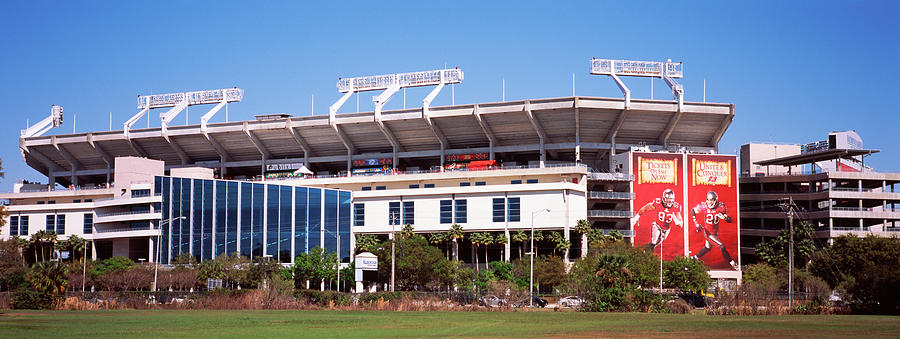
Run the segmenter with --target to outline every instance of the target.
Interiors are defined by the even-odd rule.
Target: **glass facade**
[[[93,228],[93,213],[85,213],[83,216],[83,233],[86,234],[92,234]]]
[[[347,191],[217,180],[208,180],[156,177],[154,189],[163,197],[161,206],[162,222],[160,261],[165,264],[180,253],[187,253],[202,261],[211,259],[219,255],[235,253],[248,257],[269,256],[281,263],[290,263],[296,255],[317,246],[323,247],[330,252],[340,249],[340,257],[347,263],[350,255],[350,229],[353,215],[351,193]],[[26,228],[27,220],[23,216],[15,221]],[[85,224],[87,229],[89,217],[92,225],[92,215],[85,214]],[[53,218],[54,228],[59,221]],[[336,241],[340,233],[340,246]]]
[[[403,202],[403,224],[406,225],[406,224],[413,225],[416,223],[414,218],[415,214],[414,209],[414,202],[410,201],[408,202]]]
[[[505,212],[505,205],[504,198],[493,198],[492,201],[493,212],[492,217],[493,222],[504,222]]]
[[[55,232],[55,215],[50,214],[52,215],[46,215],[45,220],[46,218],[45,227],[45,231],[48,232]]]

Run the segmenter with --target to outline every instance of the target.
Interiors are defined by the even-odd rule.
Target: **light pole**
[[[779,206],[786,211],[789,222],[789,259],[788,280],[789,308],[792,308],[792,287],[793,265],[793,248],[794,246],[793,223],[795,212],[796,214],[795,208],[797,208],[796,204],[793,201],[792,197],[790,197],[787,202],[779,204]]]
[[[534,261],[534,257],[536,253],[534,247],[534,221],[536,214],[543,212],[551,212],[547,208],[538,210],[532,212],[531,225],[531,229],[530,246],[531,250],[529,254],[530,254],[530,279],[529,283],[530,287],[530,296],[529,303],[530,307],[533,307],[534,293],[533,288],[534,290],[534,276],[533,278],[534,272],[533,267]]]
[[[164,220],[160,222],[158,229],[157,242],[157,249],[155,257],[156,257],[155,262],[154,278],[153,287],[153,292],[157,292],[158,273],[160,253],[161,251],[161,237],[162,227],[170,222],[170,220]],[[186,219],[186,216],[182,216],[171,220],[182,220]]]
[[[395,243],[396,241],[395,236],[396,212],[391,212],[391,218],[390,222],[392,227],[391,236],[391,278],[391,292],[394,292],[395,288]]]
[[[341,255],[340,250],[341,241],[340,240],[340,236],[339,231],[337,234],[330,231],[324,228],[323,227],[323,231],[324,231],[335,236],[336,236],[337,242],[337,253],[336,257],[337,263],[336,269],[337,275],[337,283],[338,291],[340,291],[340,264],[341,260],[340,255]]]

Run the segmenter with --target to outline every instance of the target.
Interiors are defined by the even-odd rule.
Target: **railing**
[[[633,181],[634,179],[633,175],[629,174],[620,173],[598,172],[594,171],[588,174],[588,179],[595,180],[624,180]]]
[[[634,199],[634,193],[624,192],[608,192],[596,191],[592,191],[588,193],[588,198],[599,199]]]
[[[18,193],[26,193],[49,192],[59,192],[75,190],[76,191],[98,190],[102,190],[114,187],[112,185],[108,187],[104,186],[76,186],[69,188],[58,189],[50,190],[48,186],[40,189],[20,189]]]
[[[97,217],[108,217],[115,216],[132,215],[151,214],[158,213],[162,213],[160,212],[155,212],[147,210],[148,211],[126,211],[116,212],[100,213],[96,213]]]
[[[832,207],[831,209],[835,211],[872,211],[872,209],[870,208],[849,207],[848,207]]]
[[[380,173],[352,174],[352,177],[363,176],[383,176],[392,175],[415,174],[447,173],[450,172],[476,172],[502,170],[529,169],[553,168],[556,169],[576,167],[591,170],[589,166],[579,163],[559,163],[555,164],[547,164],[543,167],[536,165],[508,166],[490,166],[474,168],[460,168],[449,170],[432,169],[408,171],[392,171]],[[313,175],[294,175],[270,178],[266,178],[265,181],[272,181],[298,179],[310,179],[333,178],[347,177],[346,173],[339,173],[335,174]],[[246,181],[261,181],[264,179],[257,177]]]
[[[613,217],[630,218],[634,214],[630,211],[610,210],[587,210],[588,217]]]
[[[614,231],[619,233],[620,234],[625,237],[634,237],[636,233],[632,230],[609,229],[600,229],[600,231],[602,231],[604,235],[608,235],[612,232]]]
[[[141,226],[137,227],[117,228],[95,228],[95,233],[106,233],[119,232],[136,231],[157,230],[157,228],[149,226]]]

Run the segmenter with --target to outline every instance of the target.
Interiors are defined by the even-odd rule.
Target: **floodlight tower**
[[[55,105],[51,105],[51,111],[49,116],[36,124],[28,127],[24,130],[21,131],[21,137],[26,138],[38,136],[41,136],[52,128],[61,126],[63,122],[63,107]]]
[[[665,62],[598,59],[591,59],[591,74],[598,75],[609,75],[616,83],[625,96],[625,108],[629,110],[630,106],[631,92],[618,76],[658,77],[663,79],[673,92],[673,96],[678,102],[678,111],[680,112],[683,107],[683,85],[676,83],[674,79],[683,77],[682,62],[674,63],[670,59]]]
[[[463,79],[463,72],[458,68],[437,70],[348,78],[339,78],[337,85],[338,91],[345,94],[329,108],[329,120],[332,126],[341,138],[348,150],[348,174],[350,167],[350,158],[352,154],[352,145],[337,126],[335,120],[337,110],[356,92],[383,90],[381,94],[372,98],[375,106],[374,113],[374,119],[376,124],[392,145],[394,152],[393,165],[395,169],[398,161],[397,154],[400,150],[400,146],[390,129],[381,121],[381,115],[384,104],[388,102],[392,96],[402,88],[428,86],[436,86],[423,101],[423,117],[441,142],[442,154],[446,145],[445,138],[431,122],[429,115],[429,107],[431,102],[445,85],[460,83]]]
[[[162,133],[166,134],[168,125],[185,109],[189,106],[208,104],[217,104],[213,108],[201,117],[201,130],[205,132],[207,128],[208,121],[224,106],[230,102],[241,102],[243,95],[243,90],[236,87],[232,88],[177,93],[161,94],[157,94],[145,96],[139,96],[137,108],[142,110],[124,123],[123,133],[129,138],[131,126],[151,109],[172,107],[169,111],[160,114]]]

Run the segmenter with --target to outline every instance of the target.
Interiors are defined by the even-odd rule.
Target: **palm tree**
[[[488,265],[489,261],[488,256],[488,246],[494,243],[495,239],[491,233],[487,232],[483,232],[482,241],[483,246],[484,244],[485,250],[485,264],[486,270],[488,269]]]
[[[498,233],[496,237],[494,239],[494,243],[499,245],[503,245],[501,247],[501,259],[502,257],[505,261],[505,246],[509,241],[505,233]]]
[[[543,241],[545,237],[542,231],[538,230],[534,230],[536,231],[533,231],[533,238],[534,242],[538,242]],[[531,252],[536,256],[537,254],[536,249],[532,247]],[[530,235],[528,239],[531,239]]]
[[[459,253],[458,250],[458,245],[459,241],[463,239],[465,235],[463,228],[458,224],[453,224],[448,231],[450,239],[454,242],[454,258],[457,262]]]
[[[481,245],[485,244],[485,235],[488,233],[480,232],[476,232],[478,233],[473,233],[471,236],[471,241],[472,243],[475,247],[475,254],[476,272],[480,271],[479,270],[478,253],[478,247]]]
[[[21,256],[22,257],[23,265],[26,263],[24,255],[25,249],[30,245],[30,241],[27,239],[16,236],[17,237],[14,237],[15,240]]]
[[[412,225],[410,224],[405,224],[402,228],[399,235],[404,238],[408,239],[414,235],[414,229]]]
[[[445,243],[449,237],[449,233],[447,232],[438,232],[434,233],[430,233],[428,237],[429,242],[435,245],[439,245]],[[449,259],[449,249],[448,247],[447,256],[448,261]]]
[[[35,291],[56,294],[65,292],[68,281],[67,274],[67,270],[65,266],[58,262],[41,262],[35,264],[28,273],[28,280]]]
[[[585,219],[579,219],[576,224],[574,231],[581,235],[581,254],[582,258],[586,256],[588,246],[587,235],[591,230],[591,226],[589,222]]]
[[[74,262],[76,257],[82,257],[78,254],[82,254],[86,250],[85,245],[85,239],[73,234],[74,235],[70,235],[66,242],[67,243],[66,248],[72,250],[72,261]]]
[[[548,233],[547,238],[554,246],[553,249],[553,254],[556,255],[557,253],[557,249],[559,248],[558,244],[560,244],[560,242],[565,241],[565,240],[561,233],[556,231],[552,231]]]
[[[32,234],[30,240],[32,246],[33,246],[35,253],[35,262],[39,261],[38,258],[38,248],[40,248],[41,255],[40,257],[40,261],[45,261],[44,248],[45,243],[48,238],[48,232],[43,230],[39,230],[39,231]]]
[[[524,249],[525,243],[529,238],[529,235],[524,230],[520,230],[515,233],[511,235],[512,241],[520,243],[519,252],[519,258],[522,258]]]
[[[357,253],[362,252],[374,252],[378,245],[378,238],[374,235],[360,234],[356,234],[356,249]]]

